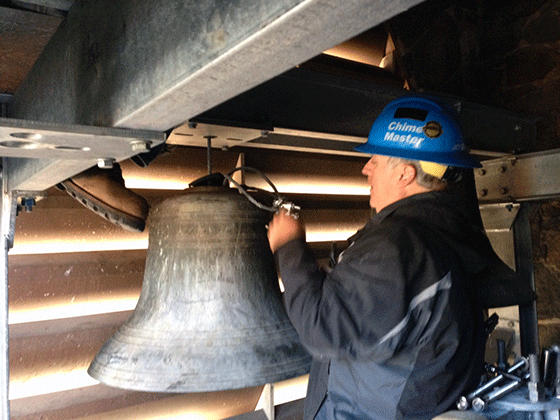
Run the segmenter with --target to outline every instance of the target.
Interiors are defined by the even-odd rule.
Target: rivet
[[[479,191],[479,196],[483,197],[487,195],[488,194],[488,190],[487,189],[483,189]]]

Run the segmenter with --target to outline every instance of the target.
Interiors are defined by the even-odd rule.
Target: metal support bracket
[[[560,197],[560,149],[550,151],[533,153],[484,161],[483,167],[475,171],[475,179],[479,202],[500,202],[523,201],[555,198]]]
[[[96,164],[123,160],[139,153],[145,152],[165,141],[165,133],[152,131],[73,125],[68,125],[4,118],[0,118],[0,155],[11,158],[11,163],[6,170],[10,173],[7,178],[9,191],[20,190],[42,191]],[[36,165],[40,162],[53,162],[53,165],[42,165],[41,171],[36,171]]]

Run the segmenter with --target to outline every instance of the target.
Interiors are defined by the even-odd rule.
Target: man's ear
[[[407,186],[414,182],[416,179],[417,173],[416,168],[412,165],[408,164],[404,164],[401,170],[401,173],[399,181],[403,186]]]

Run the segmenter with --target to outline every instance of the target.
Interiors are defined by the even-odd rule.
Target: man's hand
[[[275,214],[271,222],[269,223],[268,236],[270,246],[273,253],[279,248],[290,241],[299,237],[305,237],[305,230],[301,222],[288,215],[286,211],[282,210],[279,213]]]

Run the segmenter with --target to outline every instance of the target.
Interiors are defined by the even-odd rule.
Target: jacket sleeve
[[[315,357],[348,357],[355,358],[366,357],[381,360],[390,357],[395,350],[395,342],[380,344],[384,336],[391,332],[406,316],[407,306],[405,289],[404,270],[400,269],[402,256],[395,250],[385,247],[381,253],[378,245],[364,252],[347,250],[344,259],[328,275],[321,271],[303,239],[296,239],[279,248],[276,253],[282,279],[285,289],[284,296],[287,312],[303,343]]]

